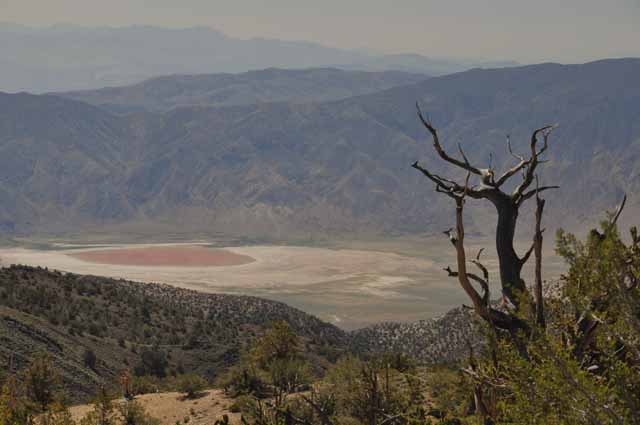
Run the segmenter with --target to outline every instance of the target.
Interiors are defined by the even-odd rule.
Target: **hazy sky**
[[[562,62],[578,62],[607,57],[640,56],[640,0],[331,0],[99,0],[0,0],[0,20],[38,26],[59,23],[118,26],[141,24],[176,27],[203,25],[218,29],[231,36],[243,38],[260,37],[314,41],[325,45],[346,48],[364,48],[396,53],[413,52],[431,56],[467,57],[497,59],[513,59],[523,62],[557,61]]]

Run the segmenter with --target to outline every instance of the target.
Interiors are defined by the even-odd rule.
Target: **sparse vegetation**
[[[0,360],[13,365],[13,370],[24,370],[31,364],[25,360],[35,349],[48,353],[55,368],[73,400],[86,400],[105,382],[114,388],[123,369],[129,369],[136,375],[130,384],[136,392],[176,389],[176,376],[195,373],[210,381],[237,362],[241,352],[272,320],[287,320],[305,340],[304,349],[315,351],[341,351],[345,349],[346,334],[334,327],[283,304],[250,297],[203,294],[162,285],[146,284],[89,276],[81,276],[33,267],[13,266],[0,269],[0,333],[6,338],[8,350],[0,350]]]
[[[284,322],[276,322],[271,330],[258,340],[243,363],[230,373],[225,384],[230,393],[237,398],[236,409],[243,413],[245,422],[264,425],[283,423],[318,424],[353,423],[378,424],[385,420],[392,425],[426,418],[426,408],[422,381],[412,360],[402,354],[392,354],[365,361],[349,356],[341,359],[320,376],[312,377],[306,370],[309,364],[299,347],[299,339]],[[316,381],[310,386],[312,378]]]
[[[243,357],[240,363],[231,369],[221,381],[222,385],[228,393],[234,396],[247,395],[259,399],[271,397],[282,400],[288,394],[300,391],[311,381],[310,363],[304,355],[301,340],[287,323],[282,321],[276,321],[272,326],[253,346]]]
[[[100,388],[94,401],[94,409],[83,418],[80,425],[115,425],[117,420],[116,406],[113,399],[114,398],[104,387]]]
[[[54,402],[56,393],[59,389],[60,381],[60,377],[58,372],[54,367],[49,356],[45,354],[41,354],[32,360],[31,364],[24,373],[24,389],[27,396],[32,402],[38,405],[40,409],[44,412],[50,404]]]
[[[178,383],[178,388],[181,392],[185,394],[185,397],[191,399],[195,398],[206,388],[207,384],[206,380],[199,376],[194,374],[187,374],[180,377]]]
[[[543,213],[545,202],[540,193],[558,186],[540,186],[537,171],[549,146],[549,136],[555,126],[544,126],[534,131],[530,140],[530,155],[518,157],[517,164],[498,175],[491,163],[487,169],[472,165],[459,145],[460,158],[452,157],[441,145],[437,130],[418,108],[418,116],[432,137],[434,150],[443,161],[465,171],[467,178],[461,183],[436,175],[416,162],[412,166],[435,184],[436,191],[450,197],[455,202],[455,227],[445,231],[457,253],[456,269],[445,269],[451,277],[455,277],[471,301],[473,310],[486,323],[488,347],[478,360],[470,344],[468,362],[461,370],[465,376],[465,388],[472,397],[472,408],[461,409],[461,402],[450,404],[456,398],[450,387],[440,386],[450,395],[449,400],[438,399],[441,407],[462,416],[473,414],[484,423],[568,424],[623,424],[640,422],[640,400],[640,237],[636,228],[631,229],[631,245],[624,244],[618,233],[617,222],[626,202],[626,195],[618,210],[602,223],[601,230],[592,230],[585,242],[579,242],[575,236],[558,231],[558,252],[569,263],[570,271],[545,298],[542,274]],[[465,250],[464,207],[468,198],[489,200],[497,210],[496,242],[503,302],[501,306],[491,303],[489,292],[489,272],[478,256],[469,261]],[[520,208],[529,198],[536,201],[534,234],[531,248],[521,257],[515,252],[513,241]],[[535,262],[533,283],[528,287],[522,276],[523,266],[532,257]],[[505,191],[503,185],[519,173],[523,180],[511,191]],[[479,270],[479,275],[467,269],[469,262]],[[475,186],[470,183],[471,175],[482,183]]]
[[[149,416],[135,400],[114,401],[113,396],[104,388],[100,388],[95,398],[93,410],[77,423],[73,418],[67,406],[64,402],[64,394],[56,384],[51,371],[53,366],[48,356],[40,356],[33,360],[33,365],[25,374],[26,378],[22,386],[14,375],[8,379],[3,386],[0,395],[0,425],[158,425],[159,421]]]

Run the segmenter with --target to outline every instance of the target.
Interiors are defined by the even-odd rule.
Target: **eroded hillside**
[[[302,238],[391,234],[439,231],[451,225],[450,205],[408,166],[417,159],[437,173],[442,171],[432,156],[426,133],[415,116],[414,101],[419,101],[441,132],[444,146],[455,151],[459,142],[472,162],[489,165],[490,153],[494,164],[502,169],[515,161],[507,150],[506,135],[510,135],[515,154],[526,151],[531,129],[547,123],[561,123],[552,138],[543,184],[561,183],[561,190],[549,194],[549,224],[580,227],[619,201],[621,194],[638,192],[640,59],[620,59],[577,65],[546,64],[495,70],[478,69],[335,102],[306,104],[281,103],[227,107],[185,107],[166,113],[137,113],[119,117],[87,104],[51,96],[0,95],[0,229],[14,233],[79,231],[111,225],[135,224],[137,229],[175,229],[257,237]],[[481,207],[469,214],[467,228],[486,233],[493,217]],[[627,208],[638,210],[635,197]]]

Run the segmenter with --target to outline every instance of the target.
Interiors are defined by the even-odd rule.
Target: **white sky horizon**
[[[518,0],[394,0],[324,0],[320,3],[301,0],[112,0],[107,2],[92,0],[0,0],[1,21],[37,27],[46,27],[62,23],[90,27],[100,26],[121,27],[137,25],[173,28],[207,27],[234,38],[265,38],[292,41],[306,41],[340,49],[365,50],[386,54],[413,53],[435,58],[464,58],[492,61],[512,60],[524,64],[545,62],[580,63],[607,58],[640,57],[640,0],[539,0],[535,2]]]

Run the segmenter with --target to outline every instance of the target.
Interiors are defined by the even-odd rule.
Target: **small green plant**
[[[142,406],[137,402],[133,400],[129,400],[119,405],[118,409],[122,419],[122,425],[159,425],[161,421],[148,415]]]

